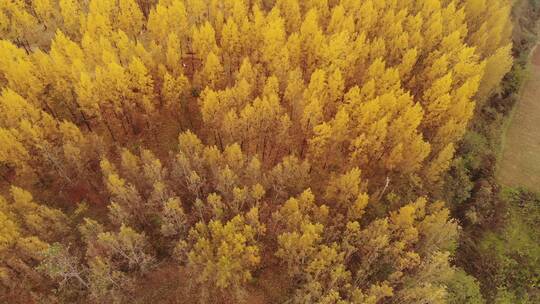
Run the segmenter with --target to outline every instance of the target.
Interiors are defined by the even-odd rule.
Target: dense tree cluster
[[[193,295],[184,302],[237,303],[249,298],[253,284],[270,272],[289,285],[270,301],[300,303],[457,303],[462,298],[478,299],[476,282],[450,263],[460,229],[443,202],[436,199],[442,179],[477,105],[493,92],[512,64],[510,36],[509,0],[308,0],[89,0],[0,1],[0,271],[0,299],[24,303],[35,301],[130,302],[134,291],[144,283],[144,278],[166,264],[184,275],[177,292]]]

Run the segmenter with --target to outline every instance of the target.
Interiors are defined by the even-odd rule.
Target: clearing
[[[512,187],[523,186],[533,191],[540,192],[540,46],[537,46],[533,51],[530,62],[528,79],[524,82],[521,93],[520,99],[516,106],[506,133],[503,140],[504,145],[502,149],[502,153],[499,165],[498,178],[503,185]]]

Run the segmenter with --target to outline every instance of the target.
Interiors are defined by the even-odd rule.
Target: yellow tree
[[[215,296],[222,295],[237,298],[247,282],[252,279],[252,273],[260,263],[260,246],[256,239],[259,230],[248,223],[243,215],[238,215],[228,222],[212,221],[207,224],[199,222],[190,230],[189,237],[191,245],[187,257],[187,267],[198,283],[208,287],[200,289],[201,295],[211,301]]]
[[[267,22],[262,30],[263,43],[261,52],[262,54],[261,58],[266,65],[270,75],[274,75],[280,79],[285,79],[289,68],[289,62],[288,51],[286,47],[286,33],[283,19],[280,16],[280,11],[274,8],[267,17]]]
[[[170,198],[165,204],[162,214],[162,222],[160,231],[163,235],[168,236],[178,236],[183,237],[187,232],[187,217],[182,206],[182,204],[179,198]]]
[[[33,269],[40,261],[40,252],[48,247],[47,243],[43,241],[37,236],[30,233],[18,223],[23,219],[18,217],[18,215],[12,211],[13,202],[9,204],[7,200],[0,196],[0,258],[0,290],[7,295],[15,290],[19,290],[19,297],[23,298],[29,295],[32,288],[38,286],[43,283],[43,279],[38,272]],[[24,281],[24,285],[19,285]]]
[[[79,283],[61,291],[99,302],[127,302],[144,272],[153,271],[151,266],[174,255],[188,274],[206,302],[241,301],[240,294],[258,273],[258,265],[282,264],[277,268],[295,284],[281,295],[292,303],[444,303],[447,280],[455,276],[449,263],[459,229],[442,203],[415,198],[438,187],[475,110],[495,90],[512,63],[509,26],[510,2],[503,0],[422,1],[286,0],[89,0],[0,1],[0,131],[0,189],[8,189],[11,183],[35,190],[37,200],[54,199],[61,206],[84,199],[107,205],[108,221],[104,226],[86,217],[75,236],[65,223],[78,223],[86,210],[81,206],[69,218],[58,210],[36,203],[29,193],[13,187],[11,200],[0,199],[0,282],[33,290],[37,297],[59,301],[49,291],[53,286],[32,268],[37,265],[57,283],[65,278]],[[86,253],[65,244],[68,240],[84,246]]]
[[[207,10],[207,5],[205,1],[197,0],[186,0],[186,6],[187,6],[190,19],[190,23],[199,25],[205,22],[205,14]]]
[[[67,233],[69,221],[64,213],[57,209],[50,208],[42,204],[35,202],[33,197],[28,191],[12,186],[10,190],[12,198],[12,203],[9,207],[9,210],[17,216],[19,222],[28,234],[37,236],[42,239],[49,242],[54,240],[61,239]]]
[[[288,72],[287,81],[287,85],[284,92],[284,103],[288,110],[289,116],[295,125],[299,121],[304,107],[303,100],[303,93],[305,89],[305,84],[303,79],[301,70],[297,68],[293,70]]]
[[[224,133],[230,136],[233,142],[240,142],[245,149],[251,152],[260,153],[263,162],[276,153],[283,153],[282,149],[287,146],[290,123],[290,119],[279,102],[279,98],[277,94],[278,85],[276,77],[270,77],[267,81],[267,94],[261,98],[257,98],[240,109],[238,113],[230,111],[224,119],[223,124]],[[264,136],[259,136],[256,134],[264,134]]]
[[[126,69],[115,62],[111,62],[103,67],[97,66],[95,73],[95,79],[94,90],[92,90],[89,103],[95,103],[99,109],[103,120],[107,124],[111,124],[106,120],[111,120],[116,121],[116,125],[121,127],[125,133],[129,132],[129,127],[133,128],[133,122],[130,113],[133,108],[134,104],[126,104],[129,95],[129,83]]]
[[[43,81],[37,77],[36,72],[37,69],[31,57],[22,50],[6,40],[0,40],[0,52],[2,55],[0,61],[0,73],[2,74],[2,78],[1,82],[3,87],[8,87],[16,92],[36,105],[39,105],[39,97],[44,87]]]
[[[29,152],[24,146],[17,138],[13,131],[4,128],[0,128],[0,139],[2,143],[0,150],[0,163],[6,168],[16,168],[18,174],[22,176],[26,176],[28,172],[32,172],[33,171],[27,163],[30,158]],[[7,181],[9,181],[6,176],[2,176]]]
[[[143,14],[140,8],[135,0],[118,0],[118,7],[117,24],[117,28],[125,32],[131,37],[137,37],[142,29],[144,20]]]
[[[69,229],[67,216],[59,210],[35,202],[31,194],[23,189],[11,186],[11,199],[7,200],[0,196],[0,246],[0,290],[7,295],[16,290],[21,298],[29,296],[32,289],[43,285],[46,281],[35,268],[44,258],[42,254],[49,246],[48,242],[58,241],[64,238]]]
[[[185,4],[184,6],[184,1],[178,0],[160,0],[154,8],[150,12],[146,26],[152,40],[159,44],[163,43],[167,40],[167,36],[171,33],[176,34],[182,44],[187,45],[187,40],[190,30]]]
[[[166,72],[164,79],[163,85],[161,89],[161,95],[163,107],[172,112],[183,126],[182,120],[184,117],[185,107],[190,86],[189,79],[182,74],[177,77],[173,76]],[[186,118],[189,119],[189,113]]]
[[[40,52],[34,54],[34,60],[36,67],[36,75],[48,89],[40,96],[41,102],[48,106],[45,108],[58,119],[64,118],[78,123],[83,122],[90,131],[91,129],[90,121],[81,110],[81,108],[76,97],[75,88],[81,73],[87,70],[84,54],[80,46],[65,35],[62,31],[57,31],[54,39],[52,42],[49,54],[40,53]]]
[[[231,83],[233,80],[233,72],[239,68],[240,64],[240,60],[242,57],[242,47],[240,43],[240,33],[237,25],[233,19],[229,18],[223,27],[221,34],[220,43],[220,47],[222,48],[224,69],[228,72],[228,83]]]
[[[100,36],[108,37],[112,32],[115,28],[115,17],[116,0],[105,0],[101,1],[91,0],[88,4],[88,13],[84,22],[83,28],[86,34],[95,39],[99,39]]]
[[[275,254],[286,266],[286,270],[290,276],[296,276],[301,275],[311,258],[318,250],[320,245],[322,245],[324,225],[327,222],[329,209],[325,205],[319,206],[316,205],[314,196],[310,189],[303,191],[297,198],[289,198],[277,211],[273,213],[272,218],[275,223],[277,230],[278,249]]]
[[[154,82],[145,65],[139,58],[133,57],[126,71],[127,73],[128,91],[129,89],[128,98],[130,99],[130,103],[137,105],[140,110],[147,115],[150,115],[154,113],[156,102],[156,97],[154,91]]]
[[[332,9],[331,18],[328,24],[327,28],[327,32],[331,34],[335,34],[340,32],[345,31],[349,33],[353,33],[355,29],[354,19],[352,14],[346,11],[345,7],[341,4],[336,6]]]
[[[184,70],[183,67],[184,63],[183,62],[183,55],[182,46],[177,35],[173,33],[170,33],[167,39],[167,47],[165,57],[165,61],[167,69],[175,76],[182,74]]]
[[[310,140],[312,154],[322,160],[339,160],[339,151],[343,151],[352,162],[358,165],[366,171],[368,176],[376,173],[380,177],[381,171],[414,172],[420,169],[423,161],[429,153],[430,149],[429,144],[424,141],[418,129],[422,120],[423,114],[421,107],[413,101],[411,96],[400,88],[399,75],[397,69],[386,69],[384,62],[378,60],[371,65],[367,76],[369,80],[362,88],[354,87],[350,89],[345,96],[345,102],[338,111],[334,119],[315,128],[315,134]],[[342,147],[336,151],[335,147]],[[325,166],[324,162],[318,164]]]
[[[66,33],[73,39],[77,41],[81,38],[82,35],[81,30],[84,23],[83,6],[79,1],[73,0],[59,0],[60,11],[63,21],[61,28]]]
[[[356,221],[360,219],[364,213],[368,203],[369,195],[365,192],[367,189],[366,185],[361,178],[361,172],[359,168],[354,168],[344,174],[332,177],[328,183],[325,192],[325,200],[333,205],[332,211],[337,211],[341,214],[346,216],[348,221]],[[335,216],[340,217],[340,215]]]
[[[30,52],[31,48],[30,42],[31,43],[35,42],[35,37],[33,36],[37,29],[38,21],[29,11],[29,6],[23,1],[18,0],[14,1],[3,1],[0,5],[0,32],[2,37],[11,41],[24,48],[26,52]]]
[[[0,127],[4,128],[3,132],[3,139],[7,142],[2,154],[7,156],[11,155],[11,159],[2,159],[9,166],[14,166],[18,173],[25,177],[24,173],[33,172],[37,174],[42,179],[45,174],[51,174],[56,173],[60,178],[52,181],[55,182],[72,182],[68,173],[64,157],[62,151],[58,149],[60,144],[60,133],[56,122],[53,117],[42,111],[11,90],[5,89],[0,97],[0,107],[2,110],[2,123]],[[25,183],[30,182],[34,179],[26,176]],[[16,150],[22,153],[17,156],[13,154]],[[27,153],[35,156],[31,158],[26,158]]]
[[[33,11],[41,24],[43,24],[46,30],[53,29],[57,24],[59,16],[58,2],[49,0],[37,0],[32,2],[32,7]]]
[[[212,52],[215,56],[220,54],[220,51],[217,45],[215,31],[212,25],[208,21],[201,26],[193,29],[192,38],[192,50],[198,59],[203,60]]]
[[[316,9],[312,9],[306,13],[304,20],[300,28],[301,56],[300,55],[301,61],[300,65],[305,75],[311,75],[318,65],[319,67],[322,62],[323,58],[323,51],[326,44],[325,38],[319,24],[319,20],[320,16],[318,11]]]
[[[215,53],[211,51],[206,57],[204,61],[202,69],[197,75],[197,83],[202,89],[206,86],[213,89],[219,89],[223,86],[224,82],[224,69],[222,64],[219,58]]]
[[[287,33],[291,34],[299,29],[302,21],[302,16],[301,14],[299,2],[295,0],[277,0],[275,7],[279,8],[279,11],[283,13],[283,17],[285,20],[285,24]]]
[[[479,104],[485,100],[494,92],[501,81],[505,74],[509,72],[512,66],[513,60],[511,54],[512,45],[506,45],[498,49],[486,59],[486,63],[484,75],[480,83],[477,95]]]

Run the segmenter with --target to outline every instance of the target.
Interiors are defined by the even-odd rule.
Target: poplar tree
[[[436,0],[414,1],[293,0],[221,1],[185,0],[16,0],[0,2],[0,257],[0,294],[12,294],[20,287],[21,301],[30,303],[39,298],[54,302],[72,302],[75,295],[88,302],[131,302],[130,295],[167,267],[190,282],[190,286],[174,286],[189,301],[237,303],[261,287],[269,276],[291,283],[278,296],[293,303],[443,303],[462,288],[474,295],[474,285],[451,263],[460,229],[447,207],[432,194],[439,190],[476,110],[493,94],[512,65],[510,3],[505,0]]]

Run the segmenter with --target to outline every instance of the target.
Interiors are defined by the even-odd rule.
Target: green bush
[[[464,271],[460,269],[456,271],[452,279],[447,284],[447,293],[448,291],[447,300],[447,304],[484,304],[485,302],[480,291],[480,287],[478,281],[473,277],[469,275]]]

